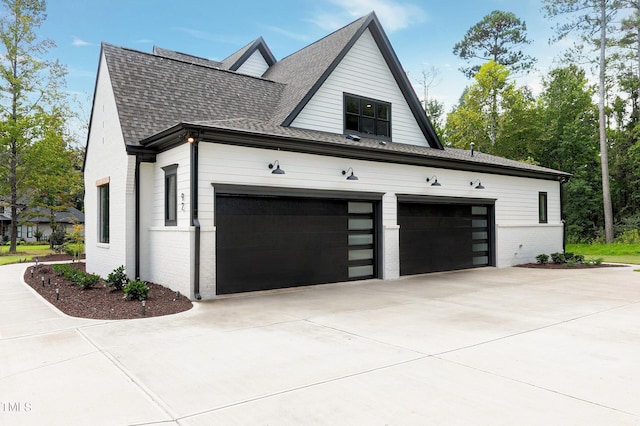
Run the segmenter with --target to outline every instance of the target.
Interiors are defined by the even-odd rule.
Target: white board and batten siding
[[[268,69],[270,67],[258,49],[237,69],[238,74],[239,73],[257,77],[261,77]]]
[[[89,138],[84,176],[85,188],[85,243],[87,271],[105,277],[116,267],[122,265],[133,265],[135,257],[134,247],[135,213],[134,183],[135,157],[126,155],[125,147],[107,65],[104,56],[100,60],[99,72],[92,116],[92,126]],[[98,184],[109,183],[109,220],[110,224],[109,235],[109,243],[100,243],[98,237]],[[129,275],[134,272],[128,270]]]
[[[555,181],[488,174],[387,163],[373,162],[283,151],[268,150],[210,143],[200,144],[199,178],[200,182],[199,216],[204,230],[203,239],[210,249],[202,250],[202,264],[210,270],[201,272],[201,280],[211,286],[211,298],[215,295],[215,243],[214,203],[216,184],[224,184],[335,191],[383,193],[382,201],[383,279],[393,279],[399,275],[399,227],[397,223],[397,194],[450,197],[495,199],[496,234],[496,258],[498,267],[534,261],[542,246],[550,252],[562,250],[562,225],[560,219],[559,183]],[[538,224],[538,192],[548,192],[548,224]],[[273,175],[267,165],[277,159],[286,175]],[[341,171],[352,168],[359,181],[347,181]],[[432,187],[425,179],[435,174],[441,187]],[[479,178],[486,189],[480,191],[469,184]]]
[[[294,127],[340,134],[344,133],[343,93],[348,93],[372,99],[391,103],[391,134],[393,142],[422,146],[429,146],[412,113],[400,89],[386,63],[370,31],[366,30],[290,125]]]

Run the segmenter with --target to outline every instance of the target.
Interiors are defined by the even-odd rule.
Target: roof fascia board
[[[427,116],[404,71],[397,56],[376,15],[372,13],[371,22],[368,26],[372,35],[400,89],[412,112],[414,117],[426,138],[431,148],[444,149],[444,148],[436,133],[432,124]]]
[[[88,129],[82,168],[81,169],[84,174],[87,159],[87,155],[89,147],[89,142],[91,134],[92,125],[95,106],[96,97],[101,70],[101,66],[104,53],[104,45],[102,42],[99,56],[96,77],[94,87],[94,91],[92,101],[92,106],[90,114],[89,126]],[[106,59],[105,62],[106,65]]]
[[[274,56],[271,51],[262,37],[258,37],[252,44],[241,56],[228,70],[237,71],[253,54],[257,50],[260,52],[268,66],[270,67],[277,62]]]
[[[370,16],[345,46],[310,89],[305,95],[300,102],[285,119],[281,125],[285,127],[289,127],[295,119],[308,103],[343,59],[357,41],[361,35],[366,29],[367,26],[370,21]]]
[[[274,149],[302,153],[346,158],[360,160],[439,168],[463,171],[550,180],[560,180],[571,175],[563,172],[550,172],[520,169],[502,165],[466,162],[462,160],[447,158],[425,157],[402,152],[388,151],[359,146],[340,145],[329,142],[304,140],[292,137],[269,135],[262,135],[239,130],[223,129],[213,129],[206,126],[182,123],[140,142],[147,151],[159,153],[170,149],[185,143],[184,136],[186,131],[195,131],[199,133],[201,142],[216,143],[264,149]]]

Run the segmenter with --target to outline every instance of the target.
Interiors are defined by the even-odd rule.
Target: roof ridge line
[[[260,76],[255,76],[247,74],[239,73],[235,71],[213,66],[209,66],[192,62],[187,61],[155,54],[152,52],[148,52],[132,48],[114,45],[106,42],[102,42],[102,45],[135,53],[141,54],[152,57],[195,66],[206,69],[210,69],[248,78],[252,78],[276,84],[285,85],[287,84],[279,82],[274,80],[265,78]]]

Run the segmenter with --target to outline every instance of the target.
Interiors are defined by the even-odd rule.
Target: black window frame
[[[538,209],[539,223],[548,223],[548,197],[547,192],[538,192]]]
[[[350,93],[343,93],[343,128],[345,134],[354,134],[369,138],[391,141],[392,137],[392,103],[371,98],[360,96]],[[353,98],[358,100],[358,113],[356,114],[348,111],[347,104],[347,98]],[[374,114],[374,117],[365,116],[363,112],[363,102],[371,103]],[[348,117],[357,117],[358,121],[358,130],[351,129],[347,129]],[[363,130],[363,120],[373,120],[374,133],[369,133]],[[387,106],[387,119],[379,118],[379,106]],[[380,123],[386,123],[387,129],[387,134],[380,134]]]
[[[108,244],[110,237],[110,228],[109,224],[110,216],[110,183],[108,182],[97,186],[98,196],[98,242],[104,244]]]
[[[178,203],[177,184],[177,172],[178,164],[173,164],[162,168],[164,172],[164,220],[165,226],[177,226],[177,207]]]

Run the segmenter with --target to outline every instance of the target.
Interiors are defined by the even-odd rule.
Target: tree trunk
[[[11,214],[10,235],[10,244],[9,253],[14,255],[17,251],[17,235],[18,215],[17,202],[18,204],[17,193],[17,143],[14,139],[11,143],[10,174],[9,178],[10,182],[10,200],[11,204],[10,209]]]
[[[600,156],[602,176],[602,184],[605,230],[605,243],[612,243],[614,238],[612,205],[611,198],[609,180],[608,153],[608,147],[606,131],[605,110],[605,78],[606,26],[606,8],[607,0],[600,0],[600,10],[601,14],[600,43],[599,84],[599,125],[600,147]]]

